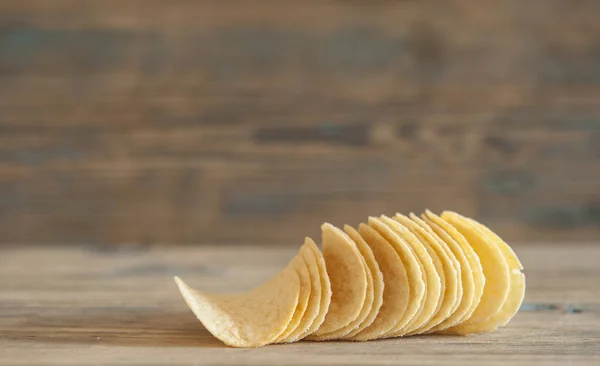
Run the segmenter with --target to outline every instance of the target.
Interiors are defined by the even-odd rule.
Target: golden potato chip
[[[394,248],[397,252],[401,259],[402,263],[406,269],[410,288],[410,298],[408,306],[403,316],[399,322],[384,335],[384,337],[398,336],[404,334],[406,327],[422,308],[426,293],[427,287],[425,270],[412,245],[406,242],[403,236],[398,233],[379,218],[370,217],[368,222],[370,226],[380,233]],[[421,255],[426,250],[415,244]],[[433,267],[430,257],[429,262]]]
[[[440,278],[440,296],[436,307],[431,309],[429,314],[424,310],[421,316],[429,318],[421,326],[406,335],[421,334],[447,318],[457,302],[457,272],[455,268],[458,264],[454,263],[457,259],[449,256],[443,246],[427,231],[416,222],[401,214],[397,214],[393,219],[401,223],[413,233],[425,246],[433,261],[435,268]],[[412,216],[419,220],[414,214]]]
[[[299,339],[304,338],[314,333],[323,323],[328,312],[332,296],[331,285],[328,273],[327,272],[325,260],[321,252],[311,239],[310,241],[312,244],[310,247],[313,253],[318,268],[320,283],[320,287],[321,291],[320,296],[318,313],[309,328],[301,335]]]
[[[291,333],[285,337],[280,336],[276,339],[280,342],[287,343],[297,341],[304,335],[313,323],[319,312],[321,297],[321,282],[318,264],[317,263],[317,257],[314,252],[319,250],[313,240],[306,237],[304,246],[301,249],[300,253],[308,271],[310,283],[310,293],[307,306],[299,323]],[[302,291],[302,282],[301,284],[301,293]]]
[[[473,313],[479,302],[483,293],[485,279],[479,259],[474,251],[463,236],[454,227],[432,212],[428,210],[421,216],[432,229],[446,244],[460,262],[462,270],[461,275],[463,294],[461,302],[457,309],[448,318],[438,325],[428,331],[430,332],[439,332],[458,324],[469,317]]]
[[[500,250],[493,241],[486,236],[481,230],[470,224],[466,219],[452,212],[447,211],[442,214],[442,218],[448,222],[458,230],[467,240],[476,253],[481,262],[484,275],[486,279],[483,294],[477,307],[470,317],[454,327],[447,329],[445,333],[455,333],[464,334],[464,327],[482,322],[490,318],[499,312],[507,297],[510,286],[510,278],[509,269],[505,259]]]
[[[311,293],[311,283],[309,269],[304,257],[310,250],[307,245],[303,245],[297,255],[292,261],[292,265],[298,274],[300,281],[300,289],[297,308],[296,309],[291,320],[286,328],[286,330],[277,337],[274,342],[277,343],[287,338],[299,325],[304,316],[304,314],[308,306],[309,300]]]
[[[434,260],[430,254],[431,252],[437,259],[437,256],[431,248],[427,248],[428,242],[422,242],[406,227],[400,223],[386,216],[382,215],[381,220],[403,238],[411,247],[420,263],[424,274],[426,286],[424,300],[422,301],[418,311],[405,327],[395,332],[393,336],[402,336],[410,333],[421,327],[432,317],[440,299],[441,291],[441,280],[436,268]]]
[[[393,221],[398,222],[411,232],[424,247],[431,258],[434,268],[434,270],[439,277],[439,286],[437,299],[424,304],[423,308],[419,315],[411,323],[411,327],[415,329],[405,334],[406,335],[419,334],[422,330],[430,321],[438,311],[444,301],[446,284],[444,269],[442,262],[432,245],[428,237],[424,236],[421,228],[415,223],[405,216],[397,214]],[[392,220],[392,219],[385,217],[384,221],[388,222]],[[428,292],[432,298],[435,294]],[[394,225],[390,222],[389,225]]]
[[[356,241],[347,232],[346,234],[354,243],[361,254],[362,258],[362,262],[365,269],[367,281],[367,285],[365,301],[361,310],[357,318],[344,327],[330,333],[324,334],[319,337],[319,340],[326,340],[341,339],[357,328],[365,319],[369,314],[373,304],[374,298],[373,275],[364,257],[363,252]],[[370,250],[367,245],[367,249]]]
[[[373,322],[365,328],[347,339],[359,341],[364,341],[381,337],[402,320],[410,301],[410,284],[406,268],[402,261],[400,256],[391,243],[390,243],[374,229],[369,226],[364,224],[360,224],[359,229],[359,234],[371,249],[376,260],[383,277],[384,282],[381,306]],[[413,266],[418,266],[413,256],[411,262]],[[417,272],[415,276],[421,275]]]
[[[363,307],[363,311],[367,310],[361,321],[348,333],[341,339],[350,339],[373,323],[383,303],[383,296],[384,286],[383,275],[376,260],[372,250],[369,246],[355,229],[345,224],[344,230],[349,237],[354,241],[363,257],[367,266],[368,273],[370,276],[369,283],[372,289],[367,293],[366,304],[370,302],[371,305]],[[371,293],[369,301],[369,292]]]
[[[508,244],[488,228],[482,224],[472,219],[467,218],[468,222],[480,230],[495,243],[502,253],[509,267],[510,275],[510,288],[506,299],[499,312],[490,318],[482,322],[461,327],[460,331],[465,334],[483,332],[491,332],[499,327],[507,324],[517,312],[521,305],[525,294],[525,277],[523,273],[523,267],[516,255]]]
[[[318,340],[331,340],[342,339],[359,326],[364,320],[368,315],[372,306],[373,300],[373,284],[372,275],[370,269],[366,268],[367,276],[367,289],[365,298],[365,302],[357,318],[352,321],[347,325],[333,332],[321,335],[318,338]],[[366,264],[363,259],[363,263],[366,267]]]
[[[185,301],[192,311],[208,331],[227,345],[238,347],[259,347],[273,342],[287,327],[297,307],[300,289],[300,279],[291,262],[284,270],[268,282],[246,293],[231,295],[218,295],[208,294],[190,288],[178,277],[174,278]]]
[[[326,334],[339,330],[354,321],[359,315],[365,302],[367,287],[367,276],[361,253],[353,241],[341,230],[330,224],[324,224],[322,228],[323,236],[323,255],[331,283],[332,297],[328,312],[323,323],[308,339],[313,340],[327,340]]]
[[[423,230],[429,235],[429,239],[434,242],[437,251],[441,250],[446,254],[438,256],[443,260],[444,265],[446,285],[444,299],[444,303],[440,308],[438,312],[427,326],[427,329],[423,329],[422,333],[430,332],[431,329],[450,317],[458,308],[462,300],[463,294],[461,261],[466,263],[466,258],[456,243],[453,244],[459,252],[462,259],[460,261],[448,246],[445,241],[441,239],[425,221],[411,212],[410,218]],[[467,270],[470,269],[467,262]],[[446,256],[449,261],[445,261]],[[472,278],[470,277],[470,281],[472,284]]]

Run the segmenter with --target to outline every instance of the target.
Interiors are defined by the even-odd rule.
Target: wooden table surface
[[[123,365],[127,364],[164,365],[192,364],[205,365],[302,365],[358,365],[409,364],[440,365],[495,365],[511,363],[517,365],[600,365],[600,244],[565,245],[530,244],[514,246],[525,266],[528,290],[523,308],[508,327],[490,334],[465,337],[455,336],[427,336],[359,343],[341,342],[316,343],[306,342],[253,349],[237,349],[226,347],[204,330],[183,302],[172,280],[172,275],[179,275],[191,284],[209,291],[237,291],[263,281],[276,272],[294,255],[295,247],[217,246],[99,249],[94,247],[60,248],[8,248],[0,250],[0,365]]]

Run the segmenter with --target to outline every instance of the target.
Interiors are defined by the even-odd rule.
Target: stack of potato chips
[[[512,249],[486,226],[453,212],[445,212],[440,216],[428,211],[422,215],[369,217],[367,224],[360,224],[358,230],[346,225],[343,230],[327,223],[322,226],[322,252],[309,237],[297,254],[281,272],[265,284],[246,293],[230,295],[214,295],[191,289],[179,277],[175,279],[186,302],[208,331],[226,344],[237,347],[258,347],[273,343],[287,343],[304,339],[317,341],[336,340],[359,341],[433,333],[462,334],[489,332],[507,324],[520,308],[525,292],[525,280],[522,266]]]

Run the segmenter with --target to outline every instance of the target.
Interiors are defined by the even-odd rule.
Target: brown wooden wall
[[[300,244],[304,235],[318,236],[320,222],[356,224],[371,214],[450,209],[478,217],[510,240],[590,240],[600,238],[600,0],[505,1],[306,1],[4,0],[0,2],[0,243],[187,243],[238,241]]]

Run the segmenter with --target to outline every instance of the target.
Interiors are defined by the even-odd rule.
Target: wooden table
[[[304,342],[253,349],[235,349],[226,347],[204,330],[183,302],[172,280],[172,275],[179,275],[193,285],[212,291],[239,291],[266,279],[281,268],[294,254],[295,248],[247,246],[127,247],[101,248],[93,247],[61,248],[8,248],[0,250],[0,365],[122,365],[127,364],[160,365],[194,364],[203,365],[304,365],[368,365],[401,364],[448,365],[600,365],[600,245],[561,245],[529,244],[515,247],[526,268],[528,290],[525,304],[510,326],[490,334],[465,337],[453,336],[429,336],[358,343],[335,342],[323,343]]]

